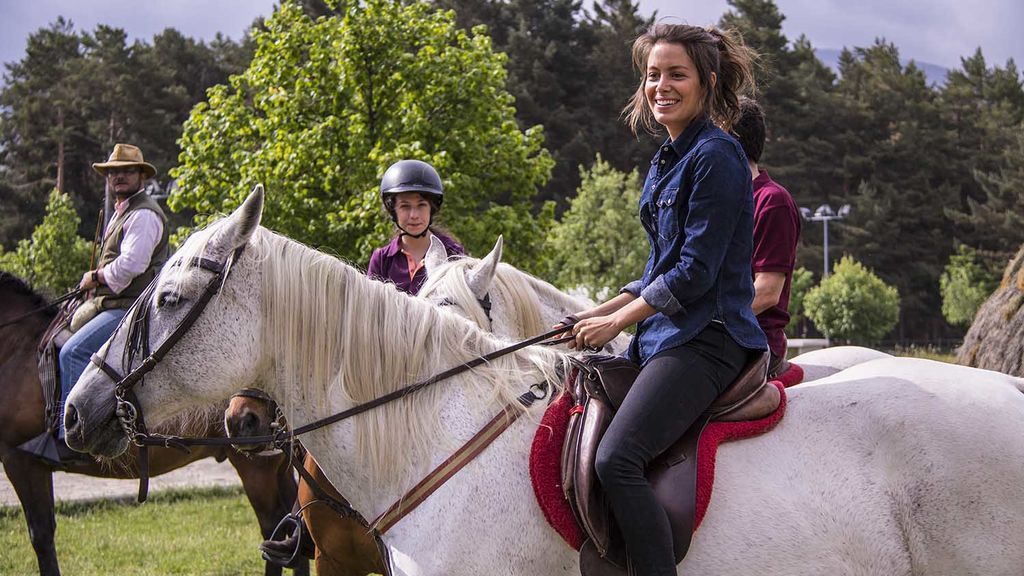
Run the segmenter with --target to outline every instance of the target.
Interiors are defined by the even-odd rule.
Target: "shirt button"
[[[663,159],[661,159],[660,162],[661,165],[663,165],[667,162]]]
[[[665,152],[667,152],[669,151],[669,147],[667,146],[665,146],[661,149]]]

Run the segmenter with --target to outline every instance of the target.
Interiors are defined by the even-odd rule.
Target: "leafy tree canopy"
[[[31,238],[21,240],[13,252],[4,252],[0,247],[0,268],[25,280],[35,288],[56,295],[66,292],[78,285],[84,271],[88,269],[91,244],[76,234],[80,221],[68,196],[54,189],[49,196],[44,218],[32,233]]]
[[[641,186],[638,173],[625,174],[617,171],[599,156],[590,169],[580,168],[582,182],[568,209],[549,235],[549,247],[553,254],[548,278],[556,284],[569,288],[581,287],[593,298],[610,291],[612,294],[627,283],[640,277],[648,255],[648,244],[645,233],[636,214]]]
[[[383,242],[393,229],[378,200],[378,181],[389,164],[404,158],[423,159],[436,167],[445,182],[444,224],[464,242],[470,252],[482,252],[504,232],[513,262],[532,270],[538,267],[543,225],[551,210],[533,216],[530,201],[553,167],[539,128],[520,130],[515,122],[512,96],[506,90],[505,56],[492,50],[490,39],[477,31],[471,35],[455,26],[453,15],[421,2],[404,4],[379,0],[342,5],[343,14],[310,19],[299,6],[285,2],[255,35],[256,54],[247,70],[209,92],[209,101],[196,106],[184,127],[177,188],[167,202],[173,209],[190,208],[200,213],[197,224],[236,206],[255,183],[265,183],[268,193],[264,224],[289,236],[357,262],[365,262],[373,247]]]
[[[942,295],[942,314],[950,324],[966,327],[970,325],[979,308],[998,286],[998,276],[981,263],[976,251],[965,245],[959,245],[957,251],[951,257],[940,278],[940,291]]]

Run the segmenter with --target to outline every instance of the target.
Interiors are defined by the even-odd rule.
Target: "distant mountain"
[[[928,85],[940,86],[944,85],[949,69],[941,66],[921,61],[915,60],[915,65],[924,72]],[[819,60],[831,68],[834,72],[839,73],[839,58],[842,51],[834,49],[817,48],[815,53]],[[905,65],[910,61],[905,58],[901,58],[901,62]]]

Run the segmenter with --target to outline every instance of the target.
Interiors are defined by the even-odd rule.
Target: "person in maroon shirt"
[[[745,151],[753,180],[754,216],[752,266],[755,294],[752,307],[762,329],[766,334],[771,354],[769,377],[776,377],[788,368],[786,357],[787,342],[784,330],[790,319],[788,308],[797,247],[801,225],[798,209],[790,193],[770,178],[769,173],[758,166],[763,152],[766,136],[766,125],[763,111],[756,101],[744,97],[740,102],[741,117],[733,127],[733,133]]]
[[[433,225],[433,217],[440,211],[443,200],[443,184],[437,172],[430,164],[417,160],[400,160],[387,169],[381,181],[380,192],[382,203],[400,232],[387,244],[373,251],[366,274],[373,279],[394,283],[398,289],[414,295],[419,291],[426,279],[426,272],[423,266],[423,260],[430,245],[431,236],[436,236],[445,247],[448,256],[463,255],[465,250],[459,243]]]

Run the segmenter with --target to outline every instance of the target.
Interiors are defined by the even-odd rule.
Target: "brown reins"
[[[140,449],[139,472],[140,486],[138,500],[144,502],[148,492],[148,446],[174,447],[187,451],[189,446],[215,446],[265,444],[270,443],[280,449],[296,437],[371,410],[485,363],[535,344],[554,345],[573,339],[572,335],[558,339],[550,339],[572,328],[572,324],[565,324],[539,335],[478,357],[430,377],[377,398],[299,427],[289,432],[283,429],[274,434],[242,438],[184,437],[148,433],[134,388],[166,355],[195,323],[213,297],[221,288],[232,263],[238,260],[244,250],[244,244],[223,264],[204,258],[193,259],[192,264],[214,273],[199,298],[167,338],[152,353],[148,353],[148,312],[145,308],[153,296],[157,280],[153,281],[147,289],[135,302],[126,317],[134,324],[129,328],[128,343],[125,348],[125,364],[131,366],[135,355],[140,352],[146,357],[124,377],[97,354],[92,354],[91,361],[115,383],[116,415],[129,439]],[[123,328],[123,321],[114,332]],[[533,395],[532,391],[523,395]]]
[[[79,296],[86,291],[80,288],[76,288],[45,305],[29,311],[8,320],[0,325],[0,329],[15,324],[23,319],[38,313],[60,305]]]
[[[126,364],[130,366],[136,353],[140,351],[147,355],[140,364],[123,377],[98,354],[91,355],[91,362],[115,382],[116,415],[129,439],[139,448],[139,476],[140,484],[138,502],[145,502],[148,492],[148,445],[170,445],[166,443],[143,442],[142,439],[151,437],[147,431],[138,400],[133,389],[166,355],[186,333],[200,316],[209,302],[222,286],[231,263],[237,260],[244,250],[244,244],[223,264],[204,258],[194,259],[192,264],[214,273],[199,298],[169,336],[152,353],[148,353],[148,313],[145,309],[155,289],[158,279],[154,279],[143,294],[135,301],[125,318],[131,318],[134,325],[129,328],[128,341],[125,351]],[[125,325],[123,320],[114,331],[118,331]]]

